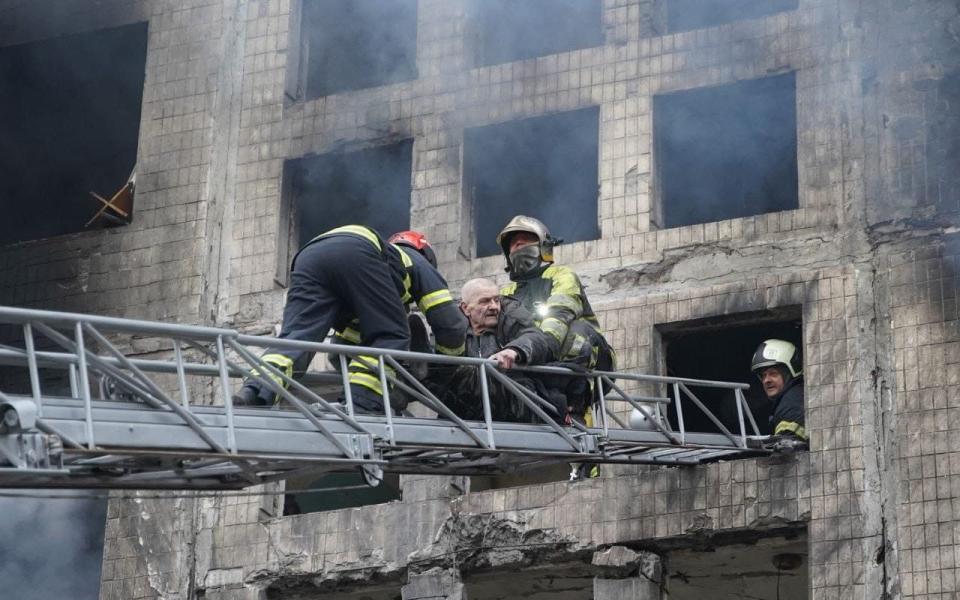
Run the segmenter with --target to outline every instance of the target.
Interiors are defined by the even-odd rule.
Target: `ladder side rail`
[[[487,364],[483,364],[478,369],[478,375],[480,380],[482,403],[485,427],[487,431],[488,445],[491,449],[496,449],[496,444],[493,423],[489,389],[488,375],[487,370],[491,367]]]
[[[602,376],[597,375],[594,380],[594,386],[598,399],[598,403],[601,409],[598,417],[602,424],[603,435],[605,438],[609,436],[608,416],[609,412],[607,408],[605,396],[603,392]]]
[[[96,448],[94,437],[92,413],[92,404],[88,377],[87,352],[85,348],[82,323],[78,321],[75,325],[75,331],[74,331],[79,373],[79,383],[81,394],[84,404],[85,431],[87,439],[87,447],[92,450]]]
[[[348,424],[358,432],[372,435],[370,431],[356,420],[349,414],[342,411],[336,405],[329,402],[305,386],[297,380],[288,376],[277,369],[270,364],[263,361],[234,340],[229,340],[229,345],[249,364],[253,366],[254,370],[247,369],[228,360],[228,365],[241,376],[256,380],[268,386],[276,386],[276,382],[255,372],[256,368],[263,368],[277,376],[285,383],[335,415]],[[286,389],[281,386],[270,387],[288,400],[299,400]],[[195,346],[200,350],[214,356],[209,351],[201,346]]]
[[[270,386],[272,390],[289,402],[315,427],[348,457],[355,457],[353,450],[339,440],[310,409],[305,403],[269,377],[263,377],[255,376],[258,380]],[[289,384],[296,381],[288,377],[273,366],[258,358],[233,340],[228,340],[228,345],[255,369],[261,368],[272,374],[280,377]],[[340,411],[336,410],[337,415],[358,431],[372,436],[373,434],[363,426]],[[317,395],[303,387],[303,391],[307,391],[312,398],[320,401],[321,405],[333,408],[330,404]],[[254,371],[247,371],[248,376],[255,377]]]
[[[212,449],[220,453],[227,453],[227,451],[208,435],[202,428],[204,424],[201,419],[166,394],[141,371],[134,365],[111,343],[92,326],[85,323],[83,328],[89,333],[101,344],[122,364],[128,369],[152,392],[154,396],[167,406],[185,422],[191,430],[195,432],[199,437],[209,444]]]
[[[525,389],[505,375],[491,368],[490,373],[499,381],[509,389],[518,397],[539,417],[573,448],[577,452],[584,452],[580,444],[575,440],[559,425],[535,402],[528,397]],[[529,396],[537,397],[540,400],[533,392],[529,392]]]
[[[714,425],[718,427],[725,436],[735,445],[739,447],[746,447],[745,440],[741,442],[734,437],[732,433],[728,430],[691,390],[683,383],[678,383],[679,387],[711,421]]]
[[[390,445],[396,445],[396,441],[393,428],[393,412],[389,392],[389,388],[387,380],[385,362],[383,356],[378,356],[378,368],[381,388],[383,392],[383,398],[384,412],[386,420],[386,428]]]
[[[31,389],[33,399],[37,406],[37,416],[42,419],[43,413],[42,393],[41,389],[33,331],[31,323],[28,322],[23,324],[23,331]]]
[[[227,447],[232,455],[237,453],[237,445],[233,409],[232,392],[226,362],[226,358],[222,336],[218,336],[216,341],[217,355],[217,363],[219,370],[219,377],[221,392],[223,399],[223,404],[226,416],[227,442]]]
[[[35,355],[38,367],[68,369],[68,365],[75,364],[77,360],[76,355],[71,353],[35,350]],[[171,374],[176,374],[178,368],[175,361],[134,358],[127,357],[129,361],[145,372]],[[28,359],[25,350],[4,345],[0,345],[0,364],[24,364]],[[214,377],[218,375],[218,368],[214,365],[184,361],[182,365],[185,375],[204,375]],[[99,359],[105,364],[116,367],[120,364],[117,360],[109,356],[100,356]]]
[[[215,342],[218,336],[234,337],[240,334],[235,330],[215,327],[161,322],[75,313],[5,306],[0,306],[0,322],[19,324],[30,322],[72,330],[77,322],[87,322],[103,331],[144,335],[152,335],[165,338],[184,337],[211,342]]]
[[[679,386],[679,382],[675,382],[672,384],[673,396],[673,402],[677,413],[678,425],[680,429],[680,439],[681,445],[686,445],[686,434],[682,403]]]
[[[178,385],[181,399],[181,403],[185,409],[189,410],[190,402],[187,386],[186,376],[180,339],[173,339],[173,344],[176,366]]]
[[[747,439],[745,421],[743,410],[743,407],[740,401],[740,390],[735,390],[734,400],[736,404],[739,428],[742,447],[747,447]]]
[[[761,434],[758,427],[751,409],[744,396],[743,391],[738,389],[736,392],[739,401],[742,405],[748,418],[751,427],[753,431],[753,435],[760,436]]]
[[[677,445],[683,445],[683,440],[677,438],[662,425],[658,419],[654,419],[648,409],[631,397],[614,382],[609,376],[601,375],[602,380],[610,386],[625,401],[639,411],[652,423],[658,431],[668,439],[670,443]],[[623,429],[629,429],[627,426]]]
[[[458,416],[433,394],[418,380],[411,374],[390,354],[382,355],[394,370],[405,379],[407,383],[420,393],[423,396],[429,399],[446,417],[452,421],[482,448],[489,448],[486,441],[478,435]],[[390,376],[390,379],[398,383],[404,384],[397,376]]]
[[[130,377],[118,367],[107,363],[100,357],[85,349],[82,353],[78,351],[77,344],[44,323],[37,323],[36,327],[49,338],[74,354],[75,360],[68,366],[72,371],[80,368],[81,356],[85,365],[88,361],[97,368],[115,378],[117,382],[138,394],[149,404],[158,407],[163,403],[153,396],[152,392],[138,381]],[[73,381],[71,381],[71,392],[75,398],[81,394],[80,389],[74,389]]]
[[[615,379],[625,379],[651,383],[661,383],[665,384],[682,383],[699,387],[714,387],[730,389],[749,389],[749,384],[687,378],[670,376],[663,376],[626,372],[617,372],[594,370],[583,373],[577,373],[562,367],[543,365],[525,366],[514,367],[513,370],[537,373],[559,374],[573,376],[600,375]]]

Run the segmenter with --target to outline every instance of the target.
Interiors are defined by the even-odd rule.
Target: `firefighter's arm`
[[[537,327],[533,315],[514,299],[505,296],[502,300],[501,319],[505,320],[505,335],[509,341],[503,346],[518,350],[520,354],[519,361],[528,365],[542,364],[556,360],[559,353],[560,343],[554,338]]]
[[[550,296],[538,310],[537,317],[540,321],[540,329],[555,339],[559,345],[563,343],[571,323],[583,314],[583,304],[581,300],[581,287],[579,279],[573,271],[565,267],[553,265],[544,273],[552,282]]]
[[[449,291],[443,290],[449,299],[439,304],[429,305],[425,309],[422,301],[418,303],[429,324],[434,335],[436,351],[441,354],[455,356],[463,355],[465,348],[465,342],[467,326],[466,318],[451,298]]]

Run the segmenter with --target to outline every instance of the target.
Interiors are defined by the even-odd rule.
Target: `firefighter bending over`
[[[751,371],[760,379],[764,392],[773,405],[773,413],[771,420],[774,435],[784,439],[806,442],[808,438],[805,428],[804,407],[804,394],[801,358],[794,344],[780,339],[769,339],[760,344],[753,356],[751,363]]]
[[[320,234],[301,248],[292,261],[290,284],[279,338],[323,342],[332,326],[343,333],[351,323],[356,324],[356,342],[363,346],[399,350],[408,350],[410,337],[405,305],[411,301],[417,302],[432,327],[439,348],[446,348],[450,354],[462,353],[466,322],[453,300],[443,278],[421,252],[386,242],[374,229],[360,225],[348,225]],[[375,356],[359,355],[349,362],[349,385],[357,412],[383,412],[382,392]],[[289,377],[302,376],[313,357],[313,352],[270,347],[261,358]],[[255,380],[247,380],[234,400],[240,405],[270,405],[276,400],[273,390]]]

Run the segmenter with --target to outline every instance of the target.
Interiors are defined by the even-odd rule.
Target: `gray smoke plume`
[[[0,578],[2,585],[1,597],[22,600],[47,600],[53,598],[67,598],[79,600],[96,599],[98,595],[107,500],[75,499],[39,499],[45,492],[24,490],[22,493],[38,497],[0,498]],[[69,491],[50,492],[58,496],[69,495]]]

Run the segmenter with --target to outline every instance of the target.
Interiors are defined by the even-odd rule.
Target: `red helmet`
[[[411,230],[394,233],[388,240],[389,243],[406,246],[417,250],[435,269],[438,265],[435,253],[426,238],[422,233]]]

